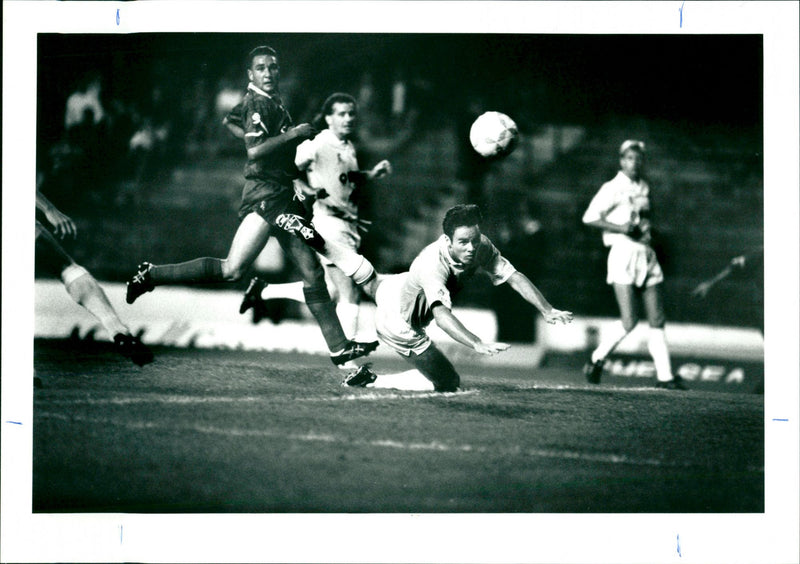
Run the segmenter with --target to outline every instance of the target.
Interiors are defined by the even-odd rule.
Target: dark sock
[[[211,283],[223,281],[221,260],[216,258],[210,258],[209,257],[196,259],[181,263],[164,265],[154,265],[150,272],[150,277],[154,285],[165,285],[177,283],[191,283],[195,284],[204,283]]]
[[[326,288],[318,289],[304,287],[303,291],[306,304],[319,325],[330,352],[338,352],[346,347],[348,340],[343,331],[337,315],[334,303],[331,301]]]

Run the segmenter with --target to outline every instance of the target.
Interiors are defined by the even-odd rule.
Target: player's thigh
[[[297,269],[303,281],[307,287],[320,285],[326,288],[325,273],[317,255],[313,250],[297,237],[286,231],[276,231],[275,236],[285,254]]]
[[[60,277],[63,270],[75,262],[57,240],[45,227],[37,222],[36,229],[35,254],[35,266],[37,273],[45,274],[50,277]]]
[[[270,236],[270,226],[258,213],[249,213],[242,220],[234,236],[227,258],[226,263],[222,268],[230,272],[244,270],[250,266],[265,246]]]
[[[665,324],[665,313],[664,308],[662,283],[647,286],[642,292],[642,297],[648,322],[651,327],[659,328],[663,328]]]
[[[622,322],[625,329],[629,331],[633,329],[638,322],[638,313],[636,291],[635,287],[630,284],[616,284],[612,284],[619,309]]]

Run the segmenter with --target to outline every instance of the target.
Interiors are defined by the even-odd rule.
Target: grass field
[[[36,340],[33,365],[44,386],[34,394],[33,512],[246,513],[318,512],[356,513],[545,512],[598,513],[659,512],[764,512],[764,396],[696,390],[681,392],[659,390],[637,383],[588,386],[574,367],[557,361],[535,371],[461,366],[463,390],[452,394],[341,387],[342,373],[321,356],[241,351],[156,348],[157,362],[141,369],[116,357],[102,342],[77,347],[67,341]],[[405,364],[382,360],[374,365],[378,373],[405,369]]]

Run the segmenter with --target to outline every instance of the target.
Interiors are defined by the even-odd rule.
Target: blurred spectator
[[[105,118],[105,112],[100,100],[101,88],[101,83],[99,77],[90,77],[79,90],[75,91],[67,98],[65,116],[65,131],[69,132],[73,127],[81,125],[90,124],[96,126]]]

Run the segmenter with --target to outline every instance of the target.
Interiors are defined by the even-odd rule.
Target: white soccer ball
[[[495,111],[487,111],[478,117],[473,123],[470,130],[470,142],[476,152],[485,157],[504,156],[512,152],[518,141],[518,129],[516,124],[508,115]]]

